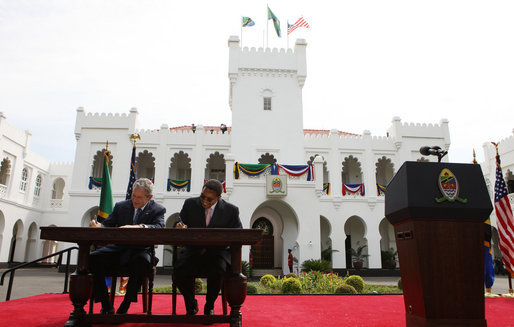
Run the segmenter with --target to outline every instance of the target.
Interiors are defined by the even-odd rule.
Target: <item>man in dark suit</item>
[[[194,277],[197,272],[207,273],[207,291],[204,315],[212,315],[215,301],[221,288],[221,276],[226,270],[231,261],[231,255],[228,247],[201,247],[185,246],[180,252],[174,268],[175,283],[183,295],[188,315],[195,315],[198,311],[198,304],[194,297]],[[218,180],[209,180],[204,185],[200,196],[186,200],[180,213],[180,221],[176,224],[176,228],[243,228],[239,215],[239,208],[221,199],[222,185]]]
[[[125,296],[123,301],[118,309],[116,314],[126,314],[131,302],[137,302],[137,293],[141,286],[144,272],[151,267],[151,253],[153,246],[137,245],[120,245],[110,244],[95,251],[90,254],[90,270],[93,275],[94,282],[93,287],[93,295],[96,302],[102,302],[102,309],[101,313],[108,314],[114,313],[114,309],[109,299],[105,278],[105,269],[110,266],[128,266],[130,273]],[[149,179],[141,178],[134,182],[131,199],[116,203],[112,212],[107,219],[100,224],[94,221],[90,222],[90,227],[148,228],[163,228],[166,209],[152,200],[153,194],[153,184]]]

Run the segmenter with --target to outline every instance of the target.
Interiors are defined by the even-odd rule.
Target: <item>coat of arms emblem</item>
[[[445,168],[440,173],[438,182],[439,188],[443,196],[442,198],[436,198],[435,200],[439,203],[446,201],[453,202],[458,201],[462,203],[467,203],[467,199],[463,199],[459,197],[459,184],[457,178],[449,169]]]

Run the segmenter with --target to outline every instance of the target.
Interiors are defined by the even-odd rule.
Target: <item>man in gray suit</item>
[[[131,302],[137,302],[137,293],[141,286],[144,272],[151,267],[151,252],[153,246],[139,245],[122,245],[110,244],[90,253],[90,270],[93,275],[93,294],[95,302],[102,302],[101,314],[114,314],[114,309],[109,299],[105,279],[105,271],[107,267],[128,266],[130,273],[125,296],[116,314],[126,314]],[[166,209],[161,205],[151,200],[153,196],[153,184],[149,179],[141,178],[134,182],[131,199],[116,203],[112,212],[107,219],[100,224],[94,221],[90,222],[90,227],[148,228],[163,228]]]
[[[212,315],[215,301],[221,288],[221,277],[231,262],[231,255],[228,247],[215,247],[185,246],[180,252],[174,268],[174,279],[177,286],[183,295],[188,315],[195,315],[198,311],[198,304],[194,297],[194,277],[197,272],[207,273],[207,291],[204,315]],[[239,208],[221,199],[222,185],[218,180],[211,179],[205,183],[200,196],[186,200],[180,213],[180,221],[176,224],[176,228],[243,228],[239,215]]]

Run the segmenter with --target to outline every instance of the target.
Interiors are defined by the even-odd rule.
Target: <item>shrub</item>
[[[357,275],[352,275],[347,278],[346,277],[345,283],[348,285],[353,286],[358,293],[361,293],[364,288],[364,283],[363,278]]]
[[[272,287],[276,282],[276,278],[273,276],[269,274],[265,274],[267,275],[262,276],[260,280],[260,284],[267,287]]]
[[[342,278],[336,274],[332,273],[325,274],[318,271],[312,271],[308,273],[302,273],[299,278],[303,289],[304,293],[315,294],[320,294],[318,293],[327,294],[334,293],[335,289],[339,286],[345,284]]]
[[[342,285],[338,287],[337,287],[335,291],[336,294],[357,294],[357,292],[355,288],[353,286],[349,285]]]
[[[301,283],[300,283],[299,279],[292,277],[288,277],[290,278],[285,278],[282,284],[281,289],[283,293],[290,293],[297,294],[301,293],[302,287]]]
[[[203,287],[203,283],[202,279],[198,278],[196,278],[195,281],[195,292],[199,293],[200,292],[201,292]]]
[[[251,284],[247,284],[247,294],[257,294],[258,292],[257,287],[255,285]]]
[[[252,277],[253,273],[253,267],[246,261],[242,261],[242,274],[246,276],[247,277]]]
[[[402,285],[402,281],[401,276],[398,280],[397,285],[398,289],[403,290]]]
[[[285,275],[285,278],[291,278],[289,277],[298,278],[298,276],[294,273],[289,273]]]
[[[304,261],[302,264],[301,269],[303,272],[318,271],[326,273],[329,273],[331,270],[331,264],[329,261],[316,259],[311,259]]]

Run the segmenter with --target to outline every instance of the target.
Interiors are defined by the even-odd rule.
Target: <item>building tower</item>
[[[229,68],[230,90],[229,101],[232,112],[231,152],[238,155],[235,160],[244,163],[255,163],[264,154],[268,153],[273,155],[279,162],[287,164],[305,164],[304,151],[302,90],[306,78],[306,41],[302,39],[297,39],[294,50],[261,48],[241,49],[239,37],[231,36],[228,41],[229,51]]]

